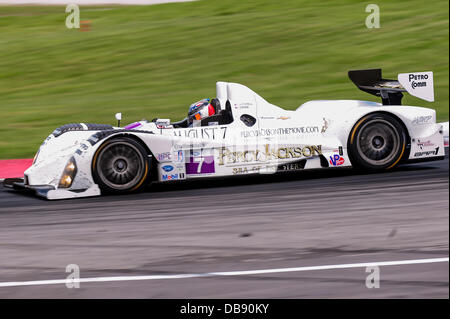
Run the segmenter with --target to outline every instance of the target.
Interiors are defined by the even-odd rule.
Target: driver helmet
[[[215,110],[214,106],[210,103],[210,99],[206,98],[194,103],[190,105],[188,113],[189,122],[191,123],[195,120],[201,120],[213,115],[216,113]]]

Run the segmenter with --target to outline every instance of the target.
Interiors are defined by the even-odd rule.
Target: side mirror
[[[118,127],[120,127],[120,122],[122,118],[122,113],[117,113],[116,112],[115,117],[118,122]]]

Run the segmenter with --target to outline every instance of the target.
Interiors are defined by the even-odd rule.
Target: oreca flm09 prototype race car
[[[409,73],[399,74],[397,80],[382,79],[381,69],[349,71],[349,77],[359,89],[381,98],[381,103],[369,101],[351,100],[320,100],[306,102],[295,110],[286,110],[270,103],[244,85],[224,82],[216,82],[216,97],[211,101],[214,115],[191,122],[187,118],[178,122],[162,119],[136,122],[123,127],[100,124],[77,123],[64,125],[54,130],[41,145],[31,166],[25,171],[23,179],[5,179],[4,184],[9,187],[34,190],[37,195],[50,199],[57,199],[94,196],[109,193],[125,193],[137,191],[150,183],[167,183],[184,180],[250,174],[269,174],[285,171],[295,171],[347,167],[351,166],[369,170],[389,170],[402,163],[444,159],[444,136],[448,136],[448,123],[437,124],[435,110],[422,107],[400,105],[404,91],[427,101],[434,101],[432,72]]]

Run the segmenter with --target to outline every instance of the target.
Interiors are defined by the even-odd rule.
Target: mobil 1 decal
[[[194,175],[211,174],[215,173],[215,169],[214,156],[213,150],[209,149],[196,149],[189,151],[189,156],[186,157],[186,175]]]

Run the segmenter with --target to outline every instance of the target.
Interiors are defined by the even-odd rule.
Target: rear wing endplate
[[[407,92],[414,96],[430,102],[434,102],[433,76],[433,72],[426,72],[406,73],[398,74],[398,80],[382,79],[382,69],[368,69],[366,70],[353,70],[348,72],[348,75],[351,81],[361,90],[376,96],[381,97],[383,105],[401,105],[401,101],[403,96],[403,92]]]

